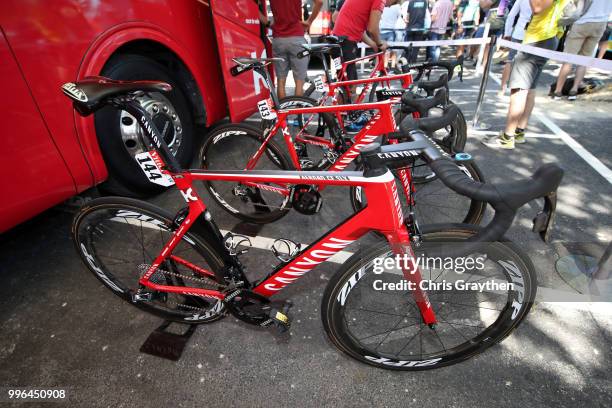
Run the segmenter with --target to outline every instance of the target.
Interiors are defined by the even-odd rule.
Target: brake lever
[[[556,209],[557,196],[556,191],[551,193],[550,193],[544,197],[544,207],[534,218],[532,231],[538,233],[544,242],[549,242],[552,225],[554,221],[554,217]]]

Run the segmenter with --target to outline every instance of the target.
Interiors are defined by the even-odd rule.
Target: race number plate
[[[315,87],[318,92],[326,92],[328,89],[326,84],[325,84],[323,79],[322,76],[318,76],[314,78],[314,83]]]
[[[154,159],[151,153],[147,151],[135,155],[135,158],[150,182],[156,184],[166,187],[174,185],[173,179],[167,174],[162,173],[160,168]]]
[[[342,66],[342,64],[341,57],[336,57],[331,60],[331,66],[332,72],[338,71],[341,70]]]
[[[272,103],[270,99],[268,99],[270,98],[259,101],[257,105],[259,112],[263,120],[269,120],[276,119],[277,116],[275,111],[272,108]]]

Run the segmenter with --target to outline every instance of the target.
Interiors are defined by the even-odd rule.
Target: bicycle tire
[[[260,188],[244,186],[240,183],[234,183],[219,181],[205,181],[204,184],[214,200],[226,211],[232,215],[244,221],[260,224],[270,223],[277,220],[286,215],[290,207],[288,197],[283,198],[277,193],[264,191]],[[261,146],[264,140],[261,131],[255,127],[243,124],[227,124],[214,129],[208,136],[200,151],[200,160],[201,168],[208,170],[244,170],[249,159]],[[293,168],[278,145],[269,140],[264,154],[260,158],[255,169],[278,170],[289,170]]]
[[[138,281],[144,270],[162,250],[164,244],[170,240],[175,229],[172,214],[152,204],[134,199],[119,197],[105,197],[93,200],[80,209],[73,219],[71,234],[75,247],[83,262],[98,280],[107,288],[126,302],[146,312],[170,321],[193,324],[210,323],[224,316],[225,310],[222,302],[200,297],[154,292],[151,301],[136,301],[133,296],[139,288]],[[213,271],[221,271],[224,266],[221,255],[212,250],[213,246],[204,238],[188,231],[172,252],[201,267],[207,265]],[[225,285],[215,277],[205,284],[191,279],[201,278],[187,268],[167,260],[153,276],[167,285],[211,288],[214,284]]]
[[[415,204],[414,208],[416,219],[424,224],[456,222],[475,225],[479,224],[483,217],[487,206],[486,202],[474,200],[459,194],[449,189],[436,177],[424,183],[415,184],[416,190],[414,194]],[[362,190],[358,187],[350,187],[350,197],[352,208],[356,213],[367,205],[362,194]],[[460,164],[471,179],[482,182],[484,178],[478,166],[473,161]],[[403,197],[402,204],[404,214],[408,214],[409,210],[407,206],[406,197]],[[447,192],[446,197],[441,196],[440,191]],[[467,207],[467,211],[461,209]],[[437,209],[437,214],[433,212]]]
[[[458,114],[453,122],[446,131],[446,134],[442,136],[437,132],[433,135],[434,140],[443,147],[446,147],[448,152],[451,153],[463,152],[465,150],[465,146],[467,142],[467,125],[465,117],[461,109],[450,100],[449,105],[453,105],[457,106]],[[409,114],[404,113],[398,110],[395,115],[396,123],[400,124],[403,119]],[[438,107],[437,108],[442,109],[442,107]]]
[[[287,126],[293,138],[297,148],[299,148],[298,154],[302,163],[312,163],[312,165],[302,165],[303,170],[315,171],[326,170],[332,163],[325,159],[327,151],[335,149],[329,149],[313,144],[302,144],[299,147],[295,141],[295,136],[305,128],[305,122],[308,126],[308,134],[325,138],[335,143],[340,141],[340,129],[335,117],[332,114],[325,112],[315,114],[316,118],[305,117],[305,115],[287,115]],[[280,102],[280,110],[296,108],[319,107],[318,100],[303,96],[289,96],[284,98]],[[262,120],[261,125],[262,131],[272,127],[276,122],[272,120]]]
[[[355,309],[363,316],[373,315],[374,323],[368,323],[369,317],[357,319],[358,313],[351,312],[349,306],[353,306],[361,299],[366,299],[363,294],[368,282],[374,274],[367,269],[374,259],[389,253],[388,242],[383,242],[354,254],[331,279],[323,295],[321,314],[324,328],[330,339],[340,350],[359,361],[381,368],[396,370],[426,370],[455,364],[472,357],[504,339],[518,326],[528,313],[534,301],[537,289],[536,274],[531,260],[511,242],[499,241],[487,245],[486,254],[490,265],[497,267],[506,281],[517,285],[506,293],[506,300],[503,295],[486,293],[490,297],[501,296],[498,302],[502,309],[492,309],[490,301],[468,318],[462,317],[451,318],[454,312],[448,314],[444,308],[454,304],[466,313],[469,309],[465,304],[468,300],[462,297],[461,303],[454,303],[439,297],[439,293],[430,292],[429,298],[438,318],[438,324],[432,329],[423,324],[415,305],[411,309],[402,303],[380,294],[371,296],[379,303],[367,307],[379,307],[383,299],[394,305],[411,310],[416,319],[412,321],[401,312],[395,314],[385,313],[380,309]],[[477,230],[474,226],[453,224],[423,228],[423,243],[462,241],[474,235]],[[440,335],[449,336],[452,327],[460,333],[464,339],[445,344]],[[403,353],[418,334],[420,353]],[[378,332],[384,321],[396,321],[398,316],[400,320],[387,332]],[[424,347],[436,348],[433,331],[443,349],[424,354]],[[389,350],[391,344],[405,344],[397,354],[392,354]],[[385,336],[375,349],[363,342],[375,342],[384,335]],[[478,301],[486,295],[470,295]],[[471,325],[479,319],[485,326]],[[481,329],[483,331],[473,335],[468,332]],[[368,336],[357,338],[358,334],[372,334]],[[415,331],[418,324],[419,330],[411,337],[407,337]],[[400,299],[413,299],[403,294]],[[398,328],[402,322],[408,325]],[[494,310],[499,312],[496,318]],[[405,332],[405,336],[399,334]]]

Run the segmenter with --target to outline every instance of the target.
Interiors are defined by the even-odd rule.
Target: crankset
[[[290,198],[292,203],[292,207],[302,214],[311,215],[318,213],[322,205],[322,197],[313,185],[295,185],[292,189]]]
[[[249,290],[241,289],[236,289],[228,294],[224,301],[229,311],[237,318],[247,323],[263,327],[276,327],[279,331],[284,332],[289,328],[291,323],[288,312],[292,305],[291,301],[271,301],[265,297]]]

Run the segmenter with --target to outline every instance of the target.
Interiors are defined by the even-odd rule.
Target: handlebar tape
[[[421,130],[426,133],[430,134],[438,130],[451,125],[456,119],[460,109],[455,105],[449,105],[444,111],[443,116],[428,116],[419,118],[415,118],[408,116],[401,121],[400,126],[400,134],[405,135],[414,130]]]
[[[492,221],[482,230],[467,241],[474,242],[491,242],[499,240],[511,225],[518,209],[526,203],[536,198],[544,197],[558,188],[563,176],[563,170],[555,164],[547,164],[542,166],[534,173],[530,179],[496,185],[475,181],[468,177],[453,161],[446,157],[440,157],[430,162],[430,167],[445,185],[458,193],[473,199],[491,204],[495,211],[495,215]]]

